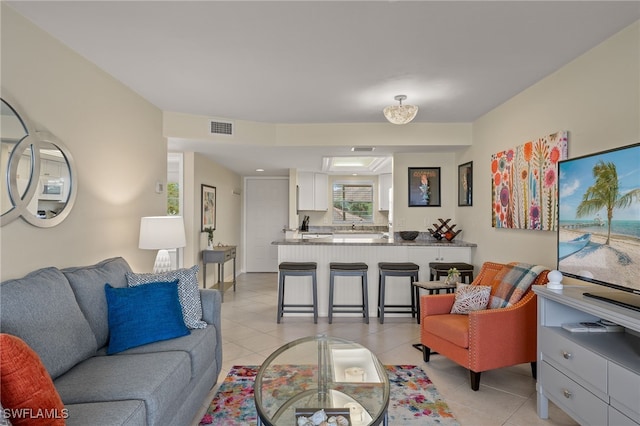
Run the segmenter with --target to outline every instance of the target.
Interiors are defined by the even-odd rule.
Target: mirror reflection
[[[16,198],[22,198],[27,191],[30,183],[36,185],[36,192],[27,205],[27,211],[38,218],[52,218],[58,215],[65,206],[69,198],[70,182],[70,170],[66,159],[62,151],[54,143],[42,141],[39,144],[39,156],[40,172],[37,179],[31,180],[34,157],[31,146],[27,147],[20,156],[17,168],[16,181],[17,191],[20,196]]]
[[[77,189],[74,180],[76,175],[74,164],[69,152],[53,135],[43,132],[31,132],[28,120],[6,101],[2,99],[0,136],[2,141],[0,155],[0,169],[3,178],[0,193],[2,210],[0,218],[3,226],[19,217],[36,226],[49,227],[59,224],[68,214],[74,202]]]
[[[0,135],[1,139],[0,152],[0,172],[3,177],[3,183],[0,189],[0,206],[1,210],[0,214],[5,214],[14,208],[14,203],[10,197],[8,175],[10,157],[18,145],[28,135],[26,127],[17,114],[3,99],[0,105]],[[33,162],[31,156],[31,151],[29,150],[29,157],[24,159],[21,157],[19,169],[24,179],[25,177],[27,184],[30,180]],[[28,186],[23,183],[24,186],[18,188],[18,194],[12,194],[18,199],[24,197]]]

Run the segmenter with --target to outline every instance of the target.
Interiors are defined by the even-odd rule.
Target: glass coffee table
[[[390,386],[388,376],[383,366],[373,353],[359,344],[343,339],[323,335],[300,338],[285,345],[277,350],[267,358],[258,371],[254,387],[254,395],[258,418],[258,425],[280,426],[297,425],[298,416],[310,417],[322,409],[327,417],[342,416],[349,420],[349,425],[357,426],[387,424],[387,410],[389,402]]]

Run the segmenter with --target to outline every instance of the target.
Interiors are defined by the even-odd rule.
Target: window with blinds
[[[362,223],[364,222],[373,223],[373,184],[369,183],[352,183],[333,183],[333,223]]]

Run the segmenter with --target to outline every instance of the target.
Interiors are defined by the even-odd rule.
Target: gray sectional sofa
[[[221,297],[217,290],[200,290],[203,319],[209,326],[202,329],[191,329],[189,335],[136,347],[113,355],[105,355],[109,337],[107,300],[105,294],[105,282],[114,287],[127,287],[126,272],[132,271],[124,258],[111,258],[92,266],[61,269],[51,267],[34,271],[23,278],[5,281],[0,286],[0,331],[20,337],[39,355],[68,411],[67,425],[188,425],[205,402],[207,395],[216,382],[220,371],[222,359],[221,322]]]

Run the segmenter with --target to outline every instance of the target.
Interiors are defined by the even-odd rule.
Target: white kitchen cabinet
[[[427,263],[434,262],[446,262],[444,263],[458,262],[471,263],[471,249],[468,247],[447,247],[434,246],[430,247],[420,247],[421,255],[424,259],[422,260]]]
[[[450,247],[428,246],[419,246],[415,247],[408,247],[408,261],[420,265],[420,281],[429,281],[430,273],[429,263],[434,262],[444,262],[449,263],[454,262],[471,263],[471,247]]]
[[[314,204],[315,210],[322,211],[327,211],[329,203],[328,178],[328,174],[318,173],[314,173]]]
[[[537,411],[541,419],[549,418],[548,402],[551,401],[582,425],[612,426],[625,425],[640,426],[640,359],[636,349],[640,347],[640,312],[584,297],[583,293],[592,290],[594,286],[565,285],[562,290],[551,290],[543,286],[533,286],[538,297],[538,379]],[[591,332],[570,332],[562,328],[562,324],[597,320],[603,318],[626,327],[626,332],[595,333]]]
[[[298,172],[298,210],[303,211],[324,211],[328,210],[329,199],[328,188],[328,175],[320,173],[308,172]]]
[[[389,191],[392,187],[393,182],[392,178],[392,174],[382,174],[378,176],[378,211],[390,211],[390,191]]]
[[[41,169],[40,174],[42,177],[53,178],[58,178],[62,176],[61,169],[63,165],[62,163],[58,161],[45,159],[41,159]]]

